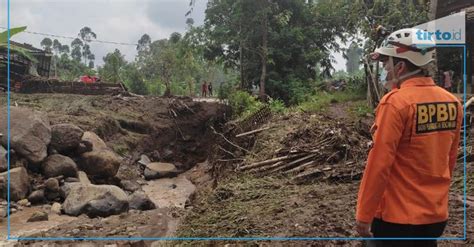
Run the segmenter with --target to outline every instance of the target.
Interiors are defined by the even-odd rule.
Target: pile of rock
[[[80,128],[71,124],[59,124],[51,126],[46,115],[26,108],[10,107],[10,135],[8,135],[7,121],[0,121],[0,180],[0,192],[1,200],[7,200],[8,188],[10,188],[10,198],[13,207],[20,208],[26,206],[41,204],[52,204],[56,213],[63,213],[75,216],[86,214],[91,217],[103,217],[124,212],[130,208],[144,210],[155,208],[154,204],[140,191],[140,186],[128,181],[121,181],[120,185],[129,193],[114,185],[95,185],[90,181],[111,181],[115,178],[123,159],[110,149],[101,138],[92,132],[84,131]],[[8,136],[10,139],[10,182],[8,186],[7,158]],[[7,119],[7,108],[0,109],[0,119]],[[35,217],[32,221],[48,218],[40,215]],[[5,205],[3,201],[2,206],[5,212]]]

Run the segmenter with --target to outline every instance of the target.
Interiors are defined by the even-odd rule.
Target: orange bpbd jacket
[[[456,97],[440,87],[436,86],[433,80],[429,77],[420,77],[407,80],[402,84],[400,89],[394,89],[383,98],[377,108],[375,123],[372,129],[374,144],[369,154],[368,159],[358,195],[356,219],[368,223],[375,217],[391,223],[419,225],[442,222],[448,219],[448,195],[453,169],[455,165],[460,137],[460,130],[463,118],[462,105]]]

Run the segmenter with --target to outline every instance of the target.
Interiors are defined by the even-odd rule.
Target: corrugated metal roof
[[[472,0],[437,0],[437,5],[436,18],[440,18],[455,13],[460,12],[461,10],[469,8],[474,7],[474,1]]]
[[[30,44],[24,43],[19,43],[14,41],[10,41],[10,43],[16,46],[26,49],[31,53],[37,55],[52,56],[52,53],[44,51],[44,50],[36,48]]]
[[[472,7],[471,7],[464,9],[466,12],[466,19],[469,23],[470,22],[474,21],[474,6]]]

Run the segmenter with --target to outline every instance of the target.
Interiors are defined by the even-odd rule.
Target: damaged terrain
[[[13,201],[11,211],[11,236],[34,237],[153,237],[286,237],[356,237],[354,218],[358,187],[371,143],[370,128],[373,116],[354,116],[350,104],[332,103],[328,110],[317,114],[296,111],[283,114],[274,114],[267,106],[244,120],[229,121],[230,113],[225,105],[205,102],[195,102],[187,98],[164,98],[112,96],[40,95],[24,95],[12,94],[12,109],[36,110],[29,117],[44,123],[48,120],[51,137],[42,161],[22,151],[13,149],[12,168],[18,170],[19,181],[29,180],[30,186],[24,181],[17,188],[25,188]],[[460,237],[463,233],[463,169],[461,156],[456,170],[450,197],[450,221],[444,237]],[[104,241],[99,244],[116,244],[120,246],[150,246],[191,244],[187,242],[119,241]],[[467,222],[472,221],[472,162],[467,167]],[[328,246],[329,242],[271,242],[280,246],[299,245]],[[331,241],[332,245],[361,246],[359,241]],[[466,241],[441,242],[442,246],[472,243],[470,238]],[[51,243],[30,240],[21,244],[42,244]],[[471,236],[474,230],[468,225],[467,236]],[[4,217],[2,224],[2,235],[7,222]],[[57,245],[71,242],[56,240]],[[2,200],[2,210],[7,210]]]
[[[54,94],[44,95],[22,95],[12,94],[10,111],[11,125],[10,215],[11,219],[10,234],[16,237],[154,237],[172,236],[185,207],[189,205],[189,199],[195,192],[196,186],[187,178],[194,166],[206,161],[214,136],[209,127],[220,129],[227,115],[227,107],[218,103],[194,102],[189,98],[160,98],[133,96],[87,96]],[[7,192],[7,166],[1,166],[1,186],[2,238],[6,238]],[[7,122],[2,120],[2,165],[6,164]],[[2,99],[2,119],[6,119],[6,94]]]
[[[232,160],[232,165],[217,165],[223,174],[215,187],[200,191],[194,204],[195,208],[185,220],[178,232],[178,236],[263,237],[318,237],[327,238],[358,237],[354,227],[357,193],[371,142],[369,128],[373,117],[353,117],[350,105],[337,103],[331,105],[328,111],[322,114],[290,113],[283,116],[275,116],[259,127],[260,131],[246,137],[247,139],[236,138],[231,141],[248,150],[248,153],[235,157],[227,153],[227,159]],[[464,232],[463,183],[463,155],[460,147],[459,161],[456,169],[450,194],[450,221],[443,237],[462,237]],[[467,181],[467,222],[472,222],[473,199],[472,154],[468,153],[466,169]],[[358,241],[334,241],[330,242],[296,242],[301,245],[325,246],[329,244],[349,246],[362,246]],[[460,241],[440,242],[441,246],[461,245],[471,243],[470,235],[474,232],[473,228],[468,224],[466,229],[468,238],[466,242]],[[237,151],[238,149],[227,144],[228,149]],[[280,242],[281,247],[290,243]]]

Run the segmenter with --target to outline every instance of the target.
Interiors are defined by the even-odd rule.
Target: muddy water
[[[166,178],[150,181],[145,185],[142,188],[151,200],[160,208],[168,208],[173,207],[184,208],[186,200],[195,192],[196,188],[186,177],[183,173],[177,177],[173,178]]]
[[[10,237],[26,236],[46,230],[48,230],[60,225],[70,222],[78,218],[72,217],[65,215],[57,215],[53,213],[50,213],[46,210],[49,214],[49,220],[40,222],[26,222],[34,212],[44,210],[40,205],[36,207],[26,207],[22,210],[14,213],[10,215]],[[0,247],[7,243],[11,244],[11,241],[8,242],[4,241],[7,237],[7,219],[5,218],[0,224]]]
[[[196,188],[187,178],[185,174],[182,174],[177,177],[161,179],[150,181],[145,185],[142,188],[152,201],[160,208],[164,210],[175,207],[180,208],[184,208],[187,199],[195,192]],[[71,223],[79,218],[65,215],[56,215],[46,210],[49,214],[49,220],[40,222],[26,222],[35,211],[45,210],[40,206],[35,207],[26,208],[11,215],[10,230],[10,237],[26,236],[52,229],[61,225]],[[179,219],[171,218],[165,222],[167,230],[157,236],[154,233],[153,237],[173,237],[179,223]],[[7,236],[7,221],[5,218],[0,224],[0,246],[13,246],[16,241],[5,241]]]

